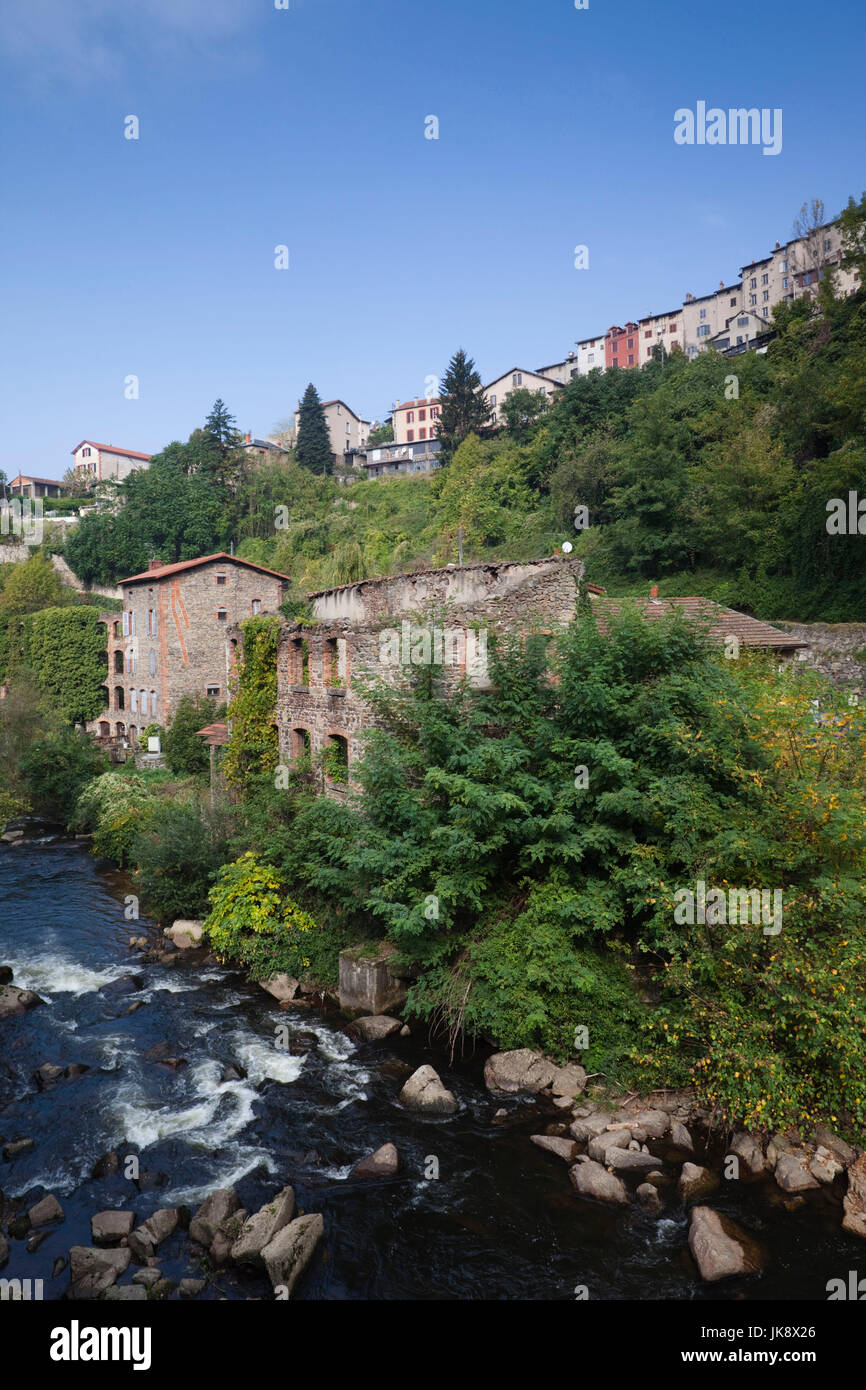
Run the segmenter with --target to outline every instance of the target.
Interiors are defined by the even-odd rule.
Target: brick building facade
[[[100,615],[106,625],[108,662],[106,708],[89,727],[101,737],[125,738],[135,747],[141,729],[152,723],[168,726],[183,695],[209,695],[220,704],[227,699],[229,647],[226,641],[227,629],[256,614],[276,614],[289,582],[288,577],[242,559],[221,553],[182,563],[155,567],[121,582],[123,613]]]

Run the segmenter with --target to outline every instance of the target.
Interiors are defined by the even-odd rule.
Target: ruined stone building
[[[289,577],[223,552],[180,563],[154,566],[121,582],[122,614],[104,613],[99,616],[107,631],[106,709],[87,727],[101,738],[125,739],[134,748],[141,730],[152,723],[168,726],[183,695],[210,696],[219,703],[227,701],[230,648],[226,638],[227,629],[256,614],[275,614],[286,593]]]

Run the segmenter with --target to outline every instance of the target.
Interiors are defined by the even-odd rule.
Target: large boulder
[[[163,934],[180,950],[190,949],[201,944],[203,935],[203,921],[176,919],[170,927],[165,929]]]
[[[809,1164],[813,1155],[800,1151],[789,1153],[783,1153],[778,1156],[774,1171],[774,1176],[779,1187],[787,1193],[796,1193],[819,1187],[818,1180],[809,1172]]]
[[[202,1245],[209,1247],[223,1222],[240,1208],[239,1197],[233,1188],[214,1190],[205,1200],[191,1221],[189,1229],[190,1238]]]
[[[704,1282],[713,1282],[733,1276],[759,1274],[764,1267],[764,1253],[758,1242],[728,1217],[708,1207],[698,1205],[692,1209],[688,1242],[692,1254]]]
[[[263,1249],[262,1258],[275,1292],[282,1298],[290,1298],[295,1285],[311,1259],[324,1230],[323,1217],[319,1214],[309,1214],[297,1218],[281,1229]]]
[[[650,1154],[614,1146],[607,1149],[605,1156],[605,1166],[612,1169],[616,1172],[630,1172],[646,1174],[657,1169],[659,1160]]]
[[[261,987],[280,1002],[288,1002],[294,999],[298,992],[299,984],[298,980],[284,972],[279,972],[259,982]]]
[[[393,1143],[387,1143],[357,1163],[351,1171],[349,1177],[389,1177],[397,1173],[399,1169],[399,1157],[397,1149]]]
[[[659,1216],[663,1208],[663,1204],[656,1187],[652,1183],[644,1182],[637,1187],[636,1194],[638,1202],[645,1213],[650,1216]]]
[[[129,1248],[138,1263],[143,1264],[152,1256],[159,1245],[177,1229],[180,1219],[180,1211],[176,1208],[158,1210],[136,1229],[131,1232],[128,1238]]]
[[[587,1075],[584,1068],[576,1063],[557,1069],[551,1085],[552,1095],[556,1098],[572,1099],[583,1092],[586,1085]]]
[[[94,1245],[99,1246],[109,1246],[119,1244],[121,1240],[131,1234],[135,1219],[134,1213],[125,1211],[108,1210],[95,1214],[91,1219],[91,1232]]]
[[[666,1112],[659,1109],[653,1109],[639,1112],[630,1123],[632,1127],[637,1127],[643,1129],[649,1138],[661,1139],[668,1133],[670,1126],[670,1117]]]
[[[531,1142],[539,1147],[553,1154],[569,1163],[574,1163],[577,1156],[578,1147],[575,1141],[560,1137],[548,1135],[531,1135]]]
[[[756,1139],[745,1131],[740,1131],[735,1134],[728,1149],[728,1153],[736,1156],[740,1167],[745,1167],[749,1176],[756,1177],[765,1171],[766,1163],[762,1149]]]
[[[374,1042],[385,1038],[401,1030],[402,1025],[400,1020],[387,1015],[374,1015],[360,1017],[352,1022],[345,1030],[348,1036],[355,1040],[363,1042]]]
[[[692,1201],[710,1194],[720,1186],[720,1179],[718,1175],[706,1167],[688,1162],[683,1165],[680,1175],[678,1186],[680,1195],[684,1201]]]
[[[405,1083],[399,1095],[399,1103],[408,1108],[431,1114],[454,1114],[460,1106],[453,1094],[445,1088],[435,1070],[430,1065],[424,1065],[416,1070]]]
[[[826,1126],[818,1125],[815,1135],[816,1144],[825,1147],[847,1166],[853,1163],[857,1157],[857,1152],[852,1146],[842,1139]]]
[[[588,1146],[588,1151],[590,1158],[603,1164],[607,1162],[606,1154],[609,1150],[616,1147],[626,1149],[631,1139],[631,1132],[626,1129],[605,1130],[591,1139]]]
[[[44,1003],[40,996],[31,991],[10,985],[0,986],[0,1021],[16,1017],[21,1015]]]
[[[52,1194],[48,1194],[28,1210],[28,1216],[31,1229],[37,1229],[44,1226],[63,1222],[65,1218],[63,1210],[58,1200]]]
[[[128,1268],[132,1256],[128,1249],[108,1250],[74,1245],[70,1250],[70,1267],[71,1291],[74,1298],[83,1299],[94,1299],[115,1283],[116,1279]]]
[[[570,1127],[570,1133],[577,1142],[586,1142],[607,1130],[609,1121],[608,1114],[599,1112],[583,1117],[576,1118]]]
[[[484,1079],[488,1090],[515,1093],[535,1094],[551,1085],[561,1069],[538,1052],[530,1049],[519,1049],[492,1055],[485,1064]]]
[[[231,1258],[238,1263],[258,1265],[263,1264],[262,1251],[277,1234],[293,1220],[296,1208],[293,1188],[287,1186],[257,1212],[246,1220],[239,1236],[231,1248]]]
[[[848,1169],[848,1188],[843,1201],[843,1216],[842,1227],[846,1232],[866,1239],[866,1155],[861,1155]]]
[[[627,1205],[629,1200],[627,1189],[621,1180],[598,1163],[590,1160],[575,1164],[569,1171],[569,1177],[579,1195],[613,1205]]]

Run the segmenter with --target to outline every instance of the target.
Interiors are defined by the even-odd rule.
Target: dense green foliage
[[[278,741],[275,714],[277,684],[276,653],[280,632],[279,620],[271,616],[247,619],[242,625],[244,636],[243,652],[239,658],[231,707],[232,731],[223,761],[223,773],[228,784],[243,787],[255,774],[268,773],[273,777],[278,761]]]
[[[454,354],[443,376],[439,389],[440,415],[436,432],[441,441],[443,457],[447,460],[463,440],[482,429],[490,420],[491,410],[484,393],[482,381],[473,361],[462,348]]]
[[[330,436],[323,406],[315,387],[310,383],[307,387],[299,407],[296,455],[299,464],[314,474],[330,474],[333,470],[333,455]]]
[[[182,802],[160,799],[140,824],[131,847],[130,858],[136,867],[136,881],[140,890],[144,908],[162,922],[178,918],[199,919],[206,915],[208,908],[208,894],[215,875],[228,856],[227,827],[220,813],[212,813],[205,806],[190,800]]]
[[[186,696],[181,698],[169,727],[164,737],[163,747],[168,767],[172,773],[180,775],[194,775],[207,773],[209,765],[209,749],[203,738],[195,732],[224,715],[225,707],[205,696]]]
[[[53,729],[44,736],[33,740],[23,753],[18,764],[17,773],[32,810],[66,824],[72,818],[78,798],[88,781],[106,770],[106,760],[87,736],[67,728]]]
[[[33,614],[29,622],[29,660],[41,690],[51,699],[56,709],[68,723],[84,723],[97,717],[105,702],[106,662],[105,658],[106,638],[104,625],[99,622],[97,610],[84,604],[65,608],[49,608]]]
[[[272,868],[261,863],[255,854],[247,852],[236,861],[221,868],[211,892],[211,910],[205,923],[205,932],[219,957],[244,964],[254,979],[266,977],[276,970],[285,970],[296,976],[304,972],[311,962],[304,952],[307,934],[316,931],[316,923],[285,895],[285,887]]]

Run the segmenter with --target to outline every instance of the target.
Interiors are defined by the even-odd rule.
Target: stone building
[[[289,585],[288,577],[237,557],[220,553],[166,566],[156,565],[121,582],[122,614],[101,614],[107,633],[106,708],[89,728],[101,737],[126,739],[134,748],[141,730],[150,723],[169,724],[183,695],[210,696],[220,704],[227,699],[230,648],[226,641],[227,630],[252,615],[276,613]]]
[[[287,765],[308,754],[329,754],[326,775],[329,790],[339,795],[341,783],[352,782],[352,766],[361,753],[362,734],[374,723],[374,715],[362,696],[363,678],[394,679],[401,677],[403,662],[440,666],[444,680],[466,678],[481,689],[487,682],[487,635],[527,630],[537,620],[549,631],[565,625],[574,613],[583,562],[559,557],[529,562],[484,562],[356,583],[311,594],[314,627],[283,623],[278,652],[277,718],[281,764]]]

